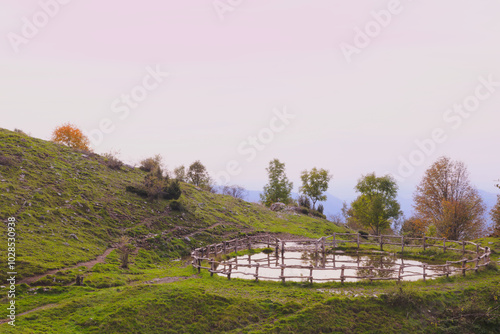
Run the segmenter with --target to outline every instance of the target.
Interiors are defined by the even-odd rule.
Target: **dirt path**
[[[16,319],[17,321],[17,317],[29,314],[34,312],[43,310],[51,308],[58,306],[60,306],[60,304],[58,304],[52,303],[54,304],[49,304],[41,306],[31,310],[26,311],[22,313],[16,315]],[[0,319],[0,324],[3,324],[8,322],[12,320],[8,319]]]
[[[52,275],[60,271],[70,269],[74,269],[83,266],[88,269],[92,268],[95,264],[100,263],[104,263],[106,257],[114,250],[120,247],[122,245],[117,245],[119,246],[112,247],[105,250],[104,253],[98,256],[94,259],[89,261],[84,262],[80,262],[72,266],[58,269],[53,269],[41,274],[24,278],[18,282],[20,284],[25,283],[30,284],[48,275]]]

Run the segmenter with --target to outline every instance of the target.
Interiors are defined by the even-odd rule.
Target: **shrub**
[[[103,154],[105,165],[112,169],[118,170],[122,167],[123,163],[122,161],[121,161],[117,158],[118,154],[118,152],[111,152]]]
[[[323,204],[319,204],[317,210],[319,213],[323,214],[324,212],[324,208]]]
[[[127,186],[126,189],[127,192],[130,192],[139,195],[139,196],[144,198],[148,197],[148,193],[146,190],[132,186]]]
[[[305,208],[310,209],[311,207],[311,202],[309,198],[306,196],[302,195],[298,197],[298,205]]]
[[[311,210],[309,211],[311,215],[317,217],[321,218],[326,219],[326,216],[319,212],[315,210]]]
[[[183,211],[184,208],[182,204],[178,201],[174,200],[169,205],[171,210],[176,211]]]
[[[14,132],[24,135],[28,136],[26,135],[28,134],[23,131],[23,130],[16,128],[15,127]]]
[[[167,185],[163,190],[161,194],[161,198],[169,200],[172,199],[177,200],[181,195],[182,194],[179,181],[177,179],[168,183],[168,187]]]
[[[161,169],[162,165],[162,159],[161,155],[158,154],[153,157],[147,158],[145,159],[140,162],[140,169],[147,172],[150,172],[157,168],[158,168],[163,172]]]

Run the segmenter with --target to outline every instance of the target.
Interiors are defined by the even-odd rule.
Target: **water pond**
[[[446,275],[446,266],[437,267],[420,261],[399,258],[393,255],[383,254],[346,254],[338,250],[333,254],[324,254],[309,250],[294,250],[284,252],[284,257],[274,252],[270,254],[261,253],[239,256],[232,259],[227,263],[231,263],[231,278],[255,279],[257,263],[259,267],[258,274],[260,280],[281,280],[284,275],[287,281],[306,281],[310,279],[311,273],[315,282],[340,280],[342,274],[345,282],[356,282],[370,276],[376,279],[399,279],[409,281],[423,279],[425,265],[426,279]],[[217,269],[222,271],[219,275],[225,276],[228,272],[228,265],[220,264]],[[341,266],[345,266],[342,272]]]

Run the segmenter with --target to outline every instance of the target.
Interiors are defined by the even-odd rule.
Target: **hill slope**
[[[226,196],[209,193],[188,184],[182,184],[182,194],[180,201],[186,209],[181,212],[170,210],[168,200],[147,200],[125,191],[125,186],[141,184],[146,173],[138,169],[124,166],[119,170],[113,170],[106,166],[104,158],[95,154],[75,151],[63,146],[0,128],[0,215],[5,222],[8,217],[17,218],[17,240],[18,244],[17,267],[20,278],[53,269],[65,267],[93,259],[118,242],[120,236],[127,235],[144,248],[155,248],[160,255],[175,257],[187,255],[192,248],[243,233],[254,233],[258,231],[285,232],[313,237],[317,237],[341,229],[324,220],[295,214],[275,213],[259,205]],[[6,244],[1,243],[1,260],[5,259]]]

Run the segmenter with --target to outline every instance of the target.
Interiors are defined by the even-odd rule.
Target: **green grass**
[[[141,241],[142,247],[155,250],[161,256],[176,258],[188,255],[193,248],[241,235],[253,234],[259,231],[280,232],[315,237],[344,230],[325,220],[307,216],[273,212],[262,206],[226,196],[209,193],[188,184],[182,184],[182,194],[180,201],[186,209],[182,212],[169,211],[169,201],[161,200],[151,201],[125,191],[125,186],[140,184],[146,174],[141,170],[124,166],[119,170],[113,170],[104,165],[104,158],[98,155],[78,152],[63,146],[6,130],[0,128],[0,157],[10,158],[13,162],[12,166],[0,165],[0,206],[2,219],[12,216],[17,219],[17,266],[18,278],[44,272],[50,269],[62,268],[95,258],[118,241],[120,236],[125,235]],[[5,259],[6,243],[0,243],[0,258]],[[0,279],[6,278],[2,271]]]
[[[98,155],[80,153],[52,143],[0,129],[0,157],[9,157],[14,163],[10,166],[0,165],[0,207],[2,219],[13,216],[18,220],[17,264],[18,278],[69,266],[95,258],[125,235],[130,237],[137,250],[130,255],[128,268],[121,268],[118,250],[111,251],[104,261],[89,268],[82,266],[63,270],[30,285],[17,285],[16,298],[17,314],[42,307],[36,311],[17,317],[15,329],[7,324],[0,325],[1,333],[326,333],[500,333],[500,274],[496,265],[460,276],[413,282],[369,282],[311,284],[304,282],[289,282],[285,283],[232,279],[195,270],[184,257],[194,248],[240,236],[251,235],[261,232],[286,233],[316,238],[345,230],[325,220],[307,216],[272,212],[259,205],[204,191],[183,183],[181,201],[186,210],[179,212],[169,211],[169,201],[148,201],[124,191],[126,186],[140,183],[145,174],[137,169],[125,167],[118,171],[109,169]],[[443,261],[462,257],[451,252],[405,248],[405,257],[414,257],[432,261]],[[477,242],[492,248],[492,260],[499,261],[500,238],[484,238]],[[7,302],[7,290],[0,287],[0,300],[3,307]],[[83,286],[72,285],[78,275],[85,276]],[[5,261],[5,243],[0,243],[0,260]],[[386,245],[383,250],[398,252],[397,247]],[[354,244],[348,244],[342,249],[355,252]],[[361,251],[380,248],[363,245]],[[246,254],[243,249],[238,255]]]

